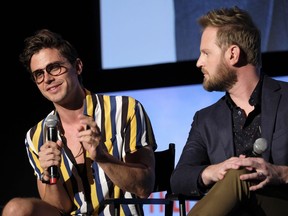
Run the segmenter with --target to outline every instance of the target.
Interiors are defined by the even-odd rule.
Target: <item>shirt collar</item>
[[[261,102],[261,96],[263,80],[263,75],[261,75],[259,80],[256,86],[251,95],[249,100],[249,104],[252,106],[256,106],[256,105],[260,106]],[[230,108],[232,108],[236,106],[232,99],[231,98],[228,92],[226,92],[225,97],[226,102]]]

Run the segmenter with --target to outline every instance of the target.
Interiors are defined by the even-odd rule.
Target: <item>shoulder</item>
[[[229,109],[228,105],[227,105],[225,96],[222,96],[219,100],[212,104],[197,111],[196,113],[202,115],[206,116],[209,115],[214,115],[218,112],[222,110],[226,110],[226,108]]]
[[[263,90],[266,91],[271,91],[275,92],[280,91],[287,93],[288,86],[288,82],[281,80],[281,78],[278,79],[270,77],[266,75],[264,76],[263,85]]]
[[[98,101],[103,104],[110,104],[111,106],[116,105],[124,105],[122,106],[128,105],[132,105],[141,104],[138,100],[130,96],[122,95],[116,95],[110,94],[112,95],[104,94],[95,94]]]

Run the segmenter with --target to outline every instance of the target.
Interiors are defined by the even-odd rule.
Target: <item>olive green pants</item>
[[[216,183],[205,196],[194,205],[192,209],[188,212],[188,216],[252,216],[288,216],[288,185],[278,186],[268,186],[263,189],[255,191],[249,191],[249,187],[252,183],[248,181],[241,181],[239,178],[240,175],[249,172],[245,169],[241,169],[239,170],[231,170],[227,172],[224,179]]]

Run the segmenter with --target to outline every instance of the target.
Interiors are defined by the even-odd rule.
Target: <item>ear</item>
[[[82,63],[81,59],[77,58],[75,64],[76,71],[79,76],[82,72],[83,68],[83,61]]]
[[[239,63],[240,59],[240,50],[239,46],[235,45],[231,45],[227,50],[226,52],[228,63],[229,61],[230,65],[237,65],[235,64]]]

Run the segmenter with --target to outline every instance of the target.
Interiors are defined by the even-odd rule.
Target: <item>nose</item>
[[[50,82],[51,79],[54,79],[54,77],[45,70],[43,71],[45,71],[43,75],[44,79],[43,77],[44,82]]]
[[[201,67],[202,67],[201,55],[200,55],[196,63],[196,67],[200,68]]]

